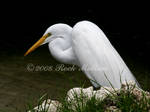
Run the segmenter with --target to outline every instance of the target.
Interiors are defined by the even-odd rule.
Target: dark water
[[[55,68],[59,63],[52,58],[49,53],[49,52],[44,53],[46,52],[41,53],[40,50],[36,50],[40,52],[38,55],[37,52],[36,52],[31,55],[27,56],[29,57],[24,57],[23,54],[9,54],[9,55],[4,53],[0,58],[0,96],[0,111],[7,112],[25,111],[25,107],[27,103],[32,102],[34,105],[37,100],[37,99],[44,94],[47,93],[50,98],[53,99],[58,99],[65,95],[68,90],[73,87],[78,87],[83,85],[84,83],[86,86],[90,85],[90,84],[83,73],[77,71],[73,72],[67,71],[52,70],[47,67],[53,66]],[[28,68],[29,64],[30,66],[31,64],[37,67],[36,69],[32,70],[31,70],[33,67]],[[38,69],[39,66],[41,67],[46,65],[47,69],[39,68]],[[66,65],[68,69],[69,66]]]
[[[33,52],[33,53],[26,57],[23,56],[23,52],[19,53],[20,52],[16,53],[11,52],[7,53],[2,53],[0,57],[0,107],[0,111],[7,112],[25,111],[25,106],[26,108],[27,103],[32,102],[34,105],[35,103],[40,96],[48,92],[48,96],[52,99],[58,99],[58,100],[63,96],[64,96],[69,89],[75,87],[83,86],[83,84],[87,87],[91,85],[88,80],[82,72],[78,71],[77,67],[75,71],[59,71],[54,69],[59,63],[54,59],[50,55],[48,50],[43,51],[43,50],[44,49],[40,48]],[[150,86],[149,88],[150,82],[150,72],[146,66],[141,64],[129,57],[125,56],[123,56],[125,61],[143,88],[150,91]],[[38,68],[41,67],[46,65],[47,69],[42,68]],[[68,67],[72,67],[73,66],[64,65]],[[52,65],[54,68],[50,68]],[[31,66],[28,65],[33,65]]]

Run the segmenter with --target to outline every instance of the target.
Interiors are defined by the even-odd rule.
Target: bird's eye
[[[51,36],[51,33],[47,33],[48,37]]]

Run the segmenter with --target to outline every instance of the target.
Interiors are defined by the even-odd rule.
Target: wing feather
[[[119,88],[120,86],[120,74],[121,76],[121,80],[123,81],[128,80],[126,81],[131,80],[135,81],[135,79],[134,77],[124,62],[120,56],[111,44],[105,35],[100,28],[99,28],[94,24],[90,22],[86,21],[83,21],[78,23],[73,27],[72,36],[72,47],[79,62],[79,67],[84,71],[87,76],[91,81],[94,86],[97,87],[100,85],[105,86],[110,86],[109,80],[111,82],[114,87]]]

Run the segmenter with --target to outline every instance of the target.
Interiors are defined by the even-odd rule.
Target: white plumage
[[[131,80],[135,80],[135,79],[130,71],[120,56],[111,44],[101,29],[100,29],[94,24],[90,22],[84,21],[85,22],[80,22],[75,25],[73,29],[72,36],[73,44],[72,46],[76,55],[78,60],[79,60],[80,64],[79,66],[81,67],[89,79],[91,79],[91,81],[95,87],[96,87],[100,86],[98,84],[102,85],[103,86],[110,86],[109,80],[115,88],[120,88],[120,76],[122,81],[128,80],[127,81]],[[98,83],[93,82],[92,80],[96,81]]]
[[[116,88],[120,88],[121,85],[120,80],[121,77],[122,82],[131,80],[137,82],[136,80],[124,62],[120,56],[111,44],[107,37],[106,36],[100,28],[96,25],[95,24],[88,21],[80,21],[82,22],[78,22],[73,28],[65,24],[57,24],[53,25],[47,29],[44,35],[48,34],[52,34],[46,38],[42,44],[49,43],[49,49],[53,57],[57,60],[63,63],[72,64],[79,66],[90,80],[92,84],[96,87],[102,86],[106,86],[111,87],[110,82]]]

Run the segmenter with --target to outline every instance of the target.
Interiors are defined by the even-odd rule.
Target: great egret
[[[66,24],[55,24],[49,27],[44,34],[25,54],[25,56],[27,55],[41,45],[48,43],[49,49],[53,57],[57,60],[63,63],[70,64],[74,64],[80,67],[89,79],[94,86],[96,88],[100,86],[112,86],[112,85],[116,88],[121,88],[120,77],[122,81],[128,81],[132,80],[138,84],[138,83],[120,56],[111,44],[107,37],[106,36],[100,28],[95,24],[91,22],[87,21],[81,21],[76,24],[73,28]]]

